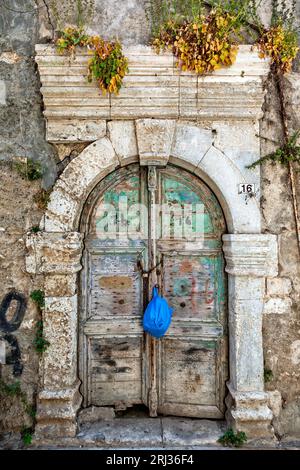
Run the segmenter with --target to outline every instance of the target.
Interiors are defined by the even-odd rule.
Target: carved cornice
[[[264,95],[262,78],[268,74],[268,61],[260,59],[250,45],[240,46],[236,62],[233,66],[221,69],[210,75],[198,77],[192,72],[180,72],[176,66],[176,61],[171,53],[165,53],[158,55],[148,46],[134,46],[124,50],[129,60],[129,73],[125,78],[119,96],[103,96],[95,85],[86,80],[88,55],[85,50],[77,51],[75,60],[57,53],[55,47],[48,45],[36,45],[36,61],[40,72],[47,124],[47,140],[57,142],[75,139],[78,132],[77,126],[82,135],[80,140],[91,141],[102,137],[101,120],[122,119],[141,119],[146,118],[219,120],[234,119],[257,119],[263,115],[261,111]],[[62,126],[68,127],[67,137],[63,137]]]

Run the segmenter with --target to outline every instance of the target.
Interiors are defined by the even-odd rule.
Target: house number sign
[[[243,183],[244,184],[239,184],[239,194],[255,194],[255,184]]]

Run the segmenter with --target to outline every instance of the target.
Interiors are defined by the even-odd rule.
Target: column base
[[[228,424],[235,432],[242,431],[246,433],[248,439],[274,439],[274,431],[271,422],[273,418],[273,414],[271,410],[268,406],[269,396],[266,392],[239,392],[235,390],[229,385],[228,386],[229,393],[226,398],[227,411],[225,415]]]
[[[37,422],[35,430],[35,438],[40,439],[63,437],[75,437],[77,432],[77,413],[80,407],[82,401],[82,397],[78,390],[80,383],[78,380],[73,387],[66,389],[55,391],[44,390],[40,392],[38,399],[37,418]]]

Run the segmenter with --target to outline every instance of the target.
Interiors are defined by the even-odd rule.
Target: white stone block
[[[299,366],[300,362],[300,340],[297,340],[292,343],[290,348],[291,354],[291,361],[293,365],[298,366]]]
[[[227,201],[223,208],[226,216],[229,230],[233,233],[260,233],[261,229],[261,217],[258,202],[255,198],[251,198],[246,205],[244,198],[241,198],[238,192],[240,184],[245,182],[243,175],[234,163],[224,153],[212,146],[202,159],[198,168],[211,179],[217,188],[216,195],[220,201]],[[225,212],[227,208],[228,213]]]
[[[0,105],[5,106],[6,104],[6,84],[4,80],[0,80]]]
[[[287,296],[291,293],[292,289],[292,283],[290,279],[289,278],[281,277],[278,277],[274,278],[268,278],[267,281],[267,295],[272,296]]]
[[[269,391],[267,392],[269,396],[269,406],[273,413],[273,416],[278,418],[282,409],[282,400],[281,393],[277,390],[274,391]]]
[[[97,140],[105,136],[106,134],[106,120],[94,120],[90,119],[86,120],[79,120],[75,118],[71,120],[60,120],[54,121],[50,120],[47,124],[47,132],[46,139],[50,142],[56,143],[73,142],[89,142]]]
[[[134,121],[109,121],[108,126],[109,136],[113,147],[122,165],[122,160],[138,156],[137,142],[136,139],[135,125]]]
[[[271,298],[265,302],[264,307],[263,313],[266,314],[287,314],[291,311],[292,301],[289,297],[284,299],[280,298]]]
[[[76,200],[72,199],[72,197],[64,191],[57,187],[55,191],[51,195],[51,197],[47,207],[47,213],[45,219],[45,230],[48,231],[61,232],[65,230],[72,231],[72,220],[76,217],[77,205],[78,205]]]
[[[111,171],[119,165],[115,152],[109,139],[105,137],[98,140],[85,148],[83,152],[68,165],[61,177],[60,180],[68,188],[68,192],[76,199],[80,199],[84,196],[94,187],[93,182],[96,180],[100,181],[102,176],[106,175],[107,171]]]
[[[229,299],[242,300],[263,299],[265,292],[265,279],[262,277],[235,276],[229,276],[228,283],[228,295]]]
[[[274,257],[277,261],[277,239],[275,235],[265,234],[225,234],[223,237],[223,248],[226,260],[226,272],[233,275],[240,276],[263,277],[272,275],[273,271],[277,268],[277,263],[274,263]]]
[[[175,128],[175,121],[171,120],[145,119],[136,121],[136,127],[137,139],[141,165],[159,165],[166,166],[169,160]]]
[[[76,379],[77,371],[77,296],[71,297],[45,297],[44,324],[44,328],[45,338],[50,342],[49,346],[44,354],[44,366],[48,372],[45,377],[44,384],[49,390],[73,385]]]
[[[45,278],[45,282],[44,286],[45,290],[45,295],[48,297],[54,297],[52,296],[61,297],[70,297],[75,295],[77,290],[77,274],[62,275],[62,274],[55,275],[48,274]]]
[[[186,161],[197,167],[201,160],[212,144],[212,131],[209,129],[201,129],[193,125],[186,123],[182,123],[178,122],[176,126],[174,142],[172,146],[171,154],[172,156]]]
[[[260,140],[257,135],[259,131],[257,122],[255,121],[250,122],[240,121],[232,121],[230,122],[223,121],[212,123],[212,127],[215,131],[214,145],[228,155],[231,153],[237,154],[240,152],[246,151],[260,153]]]
[[[27,254],[26,259],[26,271],[31,274],[40,274],[44,273],[59,274],[73,274],[78,272],[81,268],[80,260],[82,255],[82,234],[76,232],[70,233],[54,233],[40,232],[36,234],[28,234],[26,241]]]

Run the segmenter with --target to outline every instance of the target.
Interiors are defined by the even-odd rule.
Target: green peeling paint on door
[[[83,212],[81,229],[85,231],[85,249],[81,288],[80,348],[80,377],[82,381],[81,391],[84,397],[84,406],[114,406],[119,409],[143,403],[151,408],[153,413],[208,418],[224,418],[225,383],[227,375],[226,281],[221,239],[225,229],[225,223],[221,207],[211,190],[197,177],[170,165],[163,169],[152,169],[151,178],[155,176],[156,186],[152,186],[150,198],[147,187],[147,169],[134,164],[118,170],[100,183],[91,194]],[[153,277],[146,272],[157,265],[155,272],[160,291],[174,310],[171,326],[163,339],[150,342],[142,327],[142,319]],[[150,239],[151,222],[139,211],[132,213],[129,209],[140,203],[155,220],[155,240]],[[130,215],[125,220],[119,209],[125,199]],[[112,207],[112,221],[106,223],[108,207]],[[118,232],[116,237],[109,237],[113,228]]]

